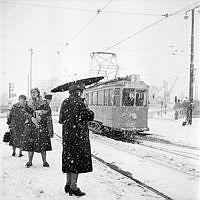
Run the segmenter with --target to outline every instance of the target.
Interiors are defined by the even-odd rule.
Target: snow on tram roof
[[[118,82],[122,84],[123,84],[124,81],[133,83],[134,85],[134,87],[141,86],[139,87],[149,88],[149,86],[143,81],[132,81],[131,76],[127,76],[125,77],[117,77],[117,78],[105,81],[96,83],[88,87],[87,88],[87,89],[91,89],[96,87],[109,85],[113,84],[113,85]]]

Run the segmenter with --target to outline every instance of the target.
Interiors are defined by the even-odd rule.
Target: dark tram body
[[[103,82],[100,82],[94,85],[89,87],[85,90],[84,95],[86,101],[90,109],[94,111],[95,115],[95,121],[91,125],[95,129],[103,129],[101,128],[112,130],[133,133],[145,131],[149,131],[148,124],[148,100],[149,86],[143,81],[139,81],[139,75],[131,75],[124,77],[115,79]]]

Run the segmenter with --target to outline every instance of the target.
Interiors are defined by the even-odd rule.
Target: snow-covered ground
[[[0,141],[1,149],[1,200],[37,200],[35,199],[49,200],[76,199],[76,197],[70,197],[66,194],[65,194],[63,189],[65,182],[65,175],[61,171],[61,141],[55,137],[52,141],[53,147],[53,151],[47,154],[50,165],[50,168],[43,168],[40,154],[34,154],[33,167],[29,168],[25,168],[24,166],[27,160],[27,153],[24,152],[24,157],[20,158],[11,156],[11,147]],[[164,199],[142,187],[116,172],[110,169],[99,162],[93,159],[93,163],[94,171],[90,173],[80,175],[79,182],[80,187],[87,195],[81,198],[83,199],[92,200],[126,200],[135,199],[133,200]],[[1,138],[6,129],[5,119],[1,119]]]
[[[149,133],[150,133],[157,136],[157,137],[165,139],[175,143],[187,145],[195,147],[200,147],[200,133],[199,135],[200,129],[200,118],[193,118],[192,126],[188,125],[184,126],[182,126],[183,119],[174,120],[173,116],[173,112],[168,112],[167,114],[162,116],[162,117],[154,115],[154,118],[149,119],[149,126],[150,130]]]
[[[137,144],[126,143],[105,138],[91,133],[90,135],[92,148],[92,153],[108,162],[113,164],[126,171],[130,172],[133,177],[175,199],[195,200],[200,199],[199,176],[199,150],[195,150],[195,155],[197,155],[197,161],[190,158],[183,158],[153,149]],[[6,144],[0,141],[1,149],[1,182],[3,190],[1,190],[1,199],[12,200],[18,199],[22,200],[27,199],[60,199],[76,199],[76,197],[70,197],[64,193],[63,188],[65,180],[65,176],[61,171],[61,144],[59,139],[55,137],[52,141],[53,145],[53,151],[48,153],[48,160],[51,166],[50,168],[43,168],[40,155],[36,154],[34,158],[33,167],[28,169],[24,167],[27,159],[26,153],[24,152],[25,156],[21,158],[11,156],[11,148]],[[110,169],[93,158],[94,172],[81,175],[79,181],[80,188],[88,194],[81,198],[90,200],[97,199],[113,200],[118,199],[150,200],[157,199],[163,199],[154,193],[140,186],[129,179]],[[194,119],[192,126],[181,126],[182,120],[175,121],[169,115],[161,118],[157,117],[149,120],[150,133],[157,137],[172,141],[173,143],[188,145],[193,147],[200,148],[199,129],[199,119]],[[61,135],[61,127],[57,122],[58,117],[54,117],[54,127],[57,134]],[[5,119],[1,118],[0,124],[2,128],[1,138],[6,129]],[[144,141],[143,144],[156,145],[163,148],[162,144]],[[166,145],[167,148],[174,150],[174,146]],[[189,148],[187,151],[191,153]]]

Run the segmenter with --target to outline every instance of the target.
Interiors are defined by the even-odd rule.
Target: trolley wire
[[[113,48],[114,47],[115,47],[128,40],[141,33],[155,25],[158,24],[163,21],[170,17],[171,17],[190,8],[195,5],[199,3],[200,3],[200,1],[196,2],[185,7],[179,10],[174,12],[175,13],[170,14],[166,13],[166,15],[160,19],[143,28],[127,37],[123,39],[118,42],[114,43],[112,46],[106,48],[105,50],[109,50]]]
[[[84,11],[89,12],[93,12],[96,10],[91,9],[79,8],[73,7],[57,6],[50,5],[44,4],[35,4],[31,3],[17,2],[9,2],[1,1],[0,3],[3,4],[16,5],[27,6],[36,7],[47,8],[62,9],[77,11]]]
[[[111,0],[102,8],[97,10],[97,11],[94,16],[92,16],[86,24],[73,36],[69,43],[65,43],[68,45],[72,43],[72,41],[73,41],[79,36],[81,32],[83,32],[84,29],[93,21],[94,21],[94,19],[98,16],[101,11],[102,13],[102,10],[106,8],[113,0]]]
[[[0,2],[1,4],[16,5],[27,6],[36,7],[47,8],[58,9],[62,9],[75,11],[88,12],[94,12],[97,10],[93,9],[84,8],[70,7],[62,6],[58,6],[43,4],[23,3],[25,2],[8,2],[2,1]],[[162,14],[143,13],[137,12],[131,12],[115,10],[102,10],[103,9],[107,7],[107,5],[105,5],[100,11],[106,14],[116,14],[131,15],[135,15],[152,16],[162,16]]]

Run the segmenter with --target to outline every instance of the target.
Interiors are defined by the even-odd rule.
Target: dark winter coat
[[[29,100],[28,103],[28,107],[34,111],[34,116],[37,110],[42,110],[43,112],[44,113],[40,115],[41,119],[41,120],[39,123],[39,128],[37,128],[30,120],[27,124],[26,122],[24,131],[23,140],[23,150],[26,151],[36,152],[40,153],[44,151],[51,151],[52,149],[50,137],[50,135],[48,131],[47,122],[47,120],[50,115],[50,108],[47,102],[44,100],[40,98],[35,101],[33,100]]]
[[[19,104],[21,103],[18,103],[14,104],[9,112],[7,120],[7,124],[9,125],[11,134],[11,138],[9,144],[9,145],[14,147],[21,148],[22,146],[22,137],[25,125],[25,122],[27,118],[28,120],[28,115],[25,109],[26,108]],[[29,114],[29,120],[31,116]]]
[[[50,109],[49,116],[47,116],[47,124],[48,132],[51,138],[54,136],[53,125],[52,115],[51,108]]]
[[[59,119],[59,123],[63,124],[62,129],[63,146],[62,159],[62,169],[63,173],[84,173],[92,171],[92,167],[91,150],[89,138],[89,132],[87,122],[93,120],[94,116],[94,113],[86,107],[81,97],[75,96],[70,95],[69,98],[64,100],[61,106]]]

